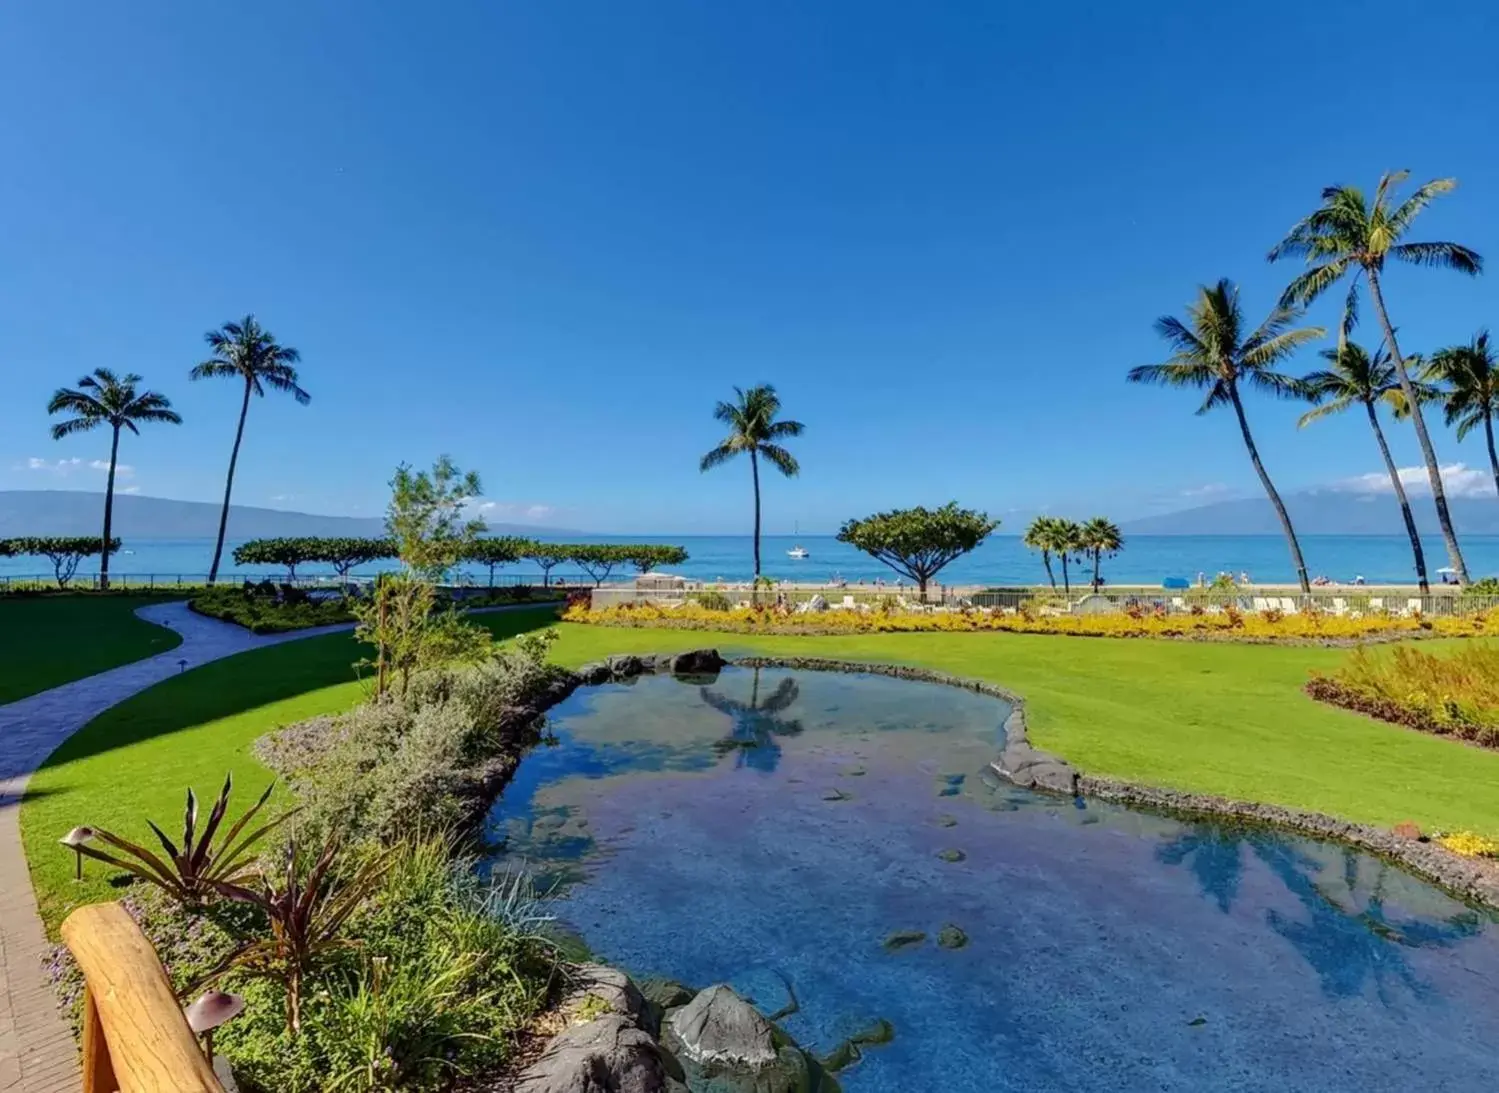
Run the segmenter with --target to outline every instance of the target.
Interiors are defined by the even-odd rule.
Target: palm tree
[[[1445,348],[1434,353],[1423,378],[1447,385],[1440,393],[1443,397],[1446,425],[1456,425],[1458,441],[1482,424],[1496,487],[1499,491],[1499,455],[1495,454],[1494,417],[1499,414],[1499,362],[1490,346],[1488,331],[1480,331],[1469,345]]]
[[[1380,423],[1377,408],[1382,403],[1389,407],[1397,420],[1409,414],[1408,405],[1388,353],[1382,346],[1371,356],[1365,348],[1344,338],[1340,347],[1322,350],[1321,357],[1330,363],[1330,368],[1311,373],[1302,379],[1303,395],[1318,407],[1303,414],[1298,423],[1298,428],[1361,404],[1365,409],[1398,502],[1410,541],[1421,591],[1429,592],[1429,582],[1422,544],[1403,483],[1389,449]],[[1413,383],[1418,399],[1428,400],[1434,390],[1426,383]]]
[[[1092,557],[1093,563],[1092,590],[1097,593],[1101,583],[1100,571],[1101,557],[1105,555],[1112,556],[1123,548],[1123,537],[1117,525],[1106,519],[1100,517],[1091,519],[1082,525],[1079,530],[1079,540],[1084,551]]]
[[[800,720],[780,716],[799,699],[799,685],[792,678],[783,678],[765,699],[760,698],[761,669],[756,666],[753,670],[751,696],[748,703],[728,698],[705,686],[699,689],[700,698],[706,704],[730,718],[732,726],[729,736],[716,743],[714,748],[720,752],[735,751],[737,768],[746,767],[766,773],[776,770],[782,750],[774,737],[799,735],[804,729]]]
[[[1047,516],[1037,516],[1031,523],[1022,537],[1022,543],[1029,549],[1039,551],[1051,586],[1055,590],[1057,582],[1051,563],[1051,555],[1056,538],[1054,526],[1057,519]]]
[[[1313,327],[1291,328],[1301,313],[1286,305],[1279,306],[1246,338],[1237,287],[1225,278],[1213,286],[1200,286],[1198,297],[1188,308],[1187,323],[1169,315],[1156,320],[1156,330],[1174,351],[1166,362],[1136,367],[1128,373],[1128,381],[1205,390],[1207,395],[1197,412],[1203,414],[1220,405],[1231,405],[1252,463],[1284,529],[1302,592],[1310,592],[1308,573],[1290,517],[1259,456],[1241,401],[1242,384],[1280,398],[1298,397],[1300,390],[1298,381],[1274,371],[1273,366],[1293,354],[1301,345],[1325,336],[1325,330]]]
[[[730,427],[729,435],[700,460],[700,470],[705,472],[726,462],[738,454],[748,452],[751,462],[754,493],[754,575],[757,581],[761,573],[761,508],[759,460],[762,456],[785,476],[794,477],[800,472],[796,458],[776,442],[803,434],[804,424],[790,420],[775,420],[782,406],[773,385],[759,385],[746,390],[735,387],[736,402],[719,401],[714,410],[714,418]]]
[[[297,349],[279,345],[270,332],[259,325],[252,314],[237,322],[226,322],[221,328],[205,333],[205,339],[214,354],[210,359],[197,365],[190,373],[190,379],[229,378],[243,380],[244,394],[229,465],[216,545],[208,577],[209,585],[215,582],[223,550],[234,475],[251,395],[264,397],[266,387],[292,394],[298,403],[305,405],[310,401],[310,395],[298,385],[298,375],[294,365],[301,360]]]
[[[1444,267],[1474,276],[1482,270],[1482,259],[1475,251],[1454,242],[1401,242],[1415,217],[1437,197],[1454,189],[1456,179],[1437,179],[1419,187],[1398,206],[1393,203],[1393,190],[1409,176],[1407,171],[1384,173],[1370,202],[1358,188],[1339,185],[1322,190],[1322,206],[1294,226],[1284,240],[1269,252],[1269,260],[1301,255],[1311,267],[1294,279],[1281,296],[1281,306],[1307,306],[1346,274],[1351,274],[1346,306],[1347,316],[1356,316],[1359,278],[1365,276],[1401,389],[1407,401],[1427,471],[1438,518],[1450,561],[1462,585],[1470,580],[1454,530],[1436,456],[1411,377],[1401,354],[1382,293],[1382,276],[1387,258],[1419,265]]]
[[[1081,556],[1085,549],[1082,538],[1082,526],[1073,520],[1057,518],[1053,521],[1051,531],[1052,551],[1059,557],[1062,567],[1064,595],[1070,597],[1069,561]]]
[[[106,489],[100,561],[100,588],[109,588],[108,570],[112,537],[112,507],[120,432],[124,427],[139,436],[138,422],[182,423],[180,417],[172,408],[168,397],[153,391],[136,391],[142,377],[131,372],[120,378],[107,368],[98,368],[92,374],[79,379],[78,389],[58,388],[47,405],[48,414],[69,413],[76,415],[51,426],[51,437],[58,439],[104,426],[110,427],[112,434]]]

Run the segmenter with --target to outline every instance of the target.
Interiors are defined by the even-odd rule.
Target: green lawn
[[[1499,836],[1499,754],[1385,725],[1314,703],[1299,691],[1310,667],[1333,665],[1344,653],[1318,649],[994,634],[905,634],[821,637],[768,637],[564,626],[553,654],[570,667],[611,652],[670,651],[715,644],[720,650],[911,663],[995,681],[1026,695],[1034,739],[1092,773],[1305,808],[1386,826],[1410,818],[1427,828],[1467,828]],[[71,881],[72,858],[54,841],[74,824],[95,823],[144,837],[143,815],[176,822],[186,784],[210,796],[228,768],[235,771],[242,803],[266,784],[269,775],[247,753],[252,740],[275,726],[349,707],[363,694],[349,671],[358,649],[348,635],[331,635],[238,655],[164,682],[99,717],[62,747],[34,779],[21,818],[27,853],[49,927],[73,904],[109,896],[98,867],[83,886]],[[550,610],[480,617],[499,637],[548,622]]]
[[[182,640],[176,632],[141,621],[132,614],[138,607],[180,597],[167,595],[127,594],[106,596],[62,595],[40,597],[0,596],[0,679],[0,705],[173,648]]]

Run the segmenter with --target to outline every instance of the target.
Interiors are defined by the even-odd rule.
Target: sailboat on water
[[[794,560],[803,560],[810,557],[810,552],[798,543],[791,549],[786,552],[788,557]],[[799,522],[794,523],[794,535],[799,537]]]

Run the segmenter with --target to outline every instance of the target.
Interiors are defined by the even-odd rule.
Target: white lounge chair
[[[1299,609],[1296,600],[1290,597],[1282,597],[1279,601],[1280,609],[1286,614],[1296,614]]]
[[[1372,611],[1381,611],[1385,609],[1384,599],[1381,597],[1371,597],[1369,601],[1369,609]]]
[[[845,595],[842,599],[842,607],[846,610],[851,610],[856,608],[856,601],[854,596],[850,595]]]
[[[1257,612],[1262,612],[1270,609],[1271,605],[1265,597],[1253,597],[1252,602],[1253,610]]]
[[[1336,616],[1341,616],[1345,614],[1347,610],[1346,600],[1342,598],[1333,598],[1332,603],[1332,613]]]
[[[1186,610],[1185,598],[1181,597],[1172,597],[1171,602],[1172,607],[1177,610]]]

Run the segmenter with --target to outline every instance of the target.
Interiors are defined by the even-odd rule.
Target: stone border
[[[727,664],[742,667],[776,667],[801,670],[874,674],[959,687],[1012,703],[1012,710],[1004,722],[1004,748],[990,765],[997,774],[1018,786],[1069,795],[1089,797],[1182,818],[1229,820],[1269,827],[1349,845],[1394,862],[1461,899],[1499,909],[1499,868],[1478,859],[1463,857],[1435,843],[1400,836],[1389,830],[1341,820],[1327,814],[1147,785],[1081,773],[1064,760],[1030,744],[1022,696],[989,682],[918,667],[820,658],[756,657],[732,658]]]

